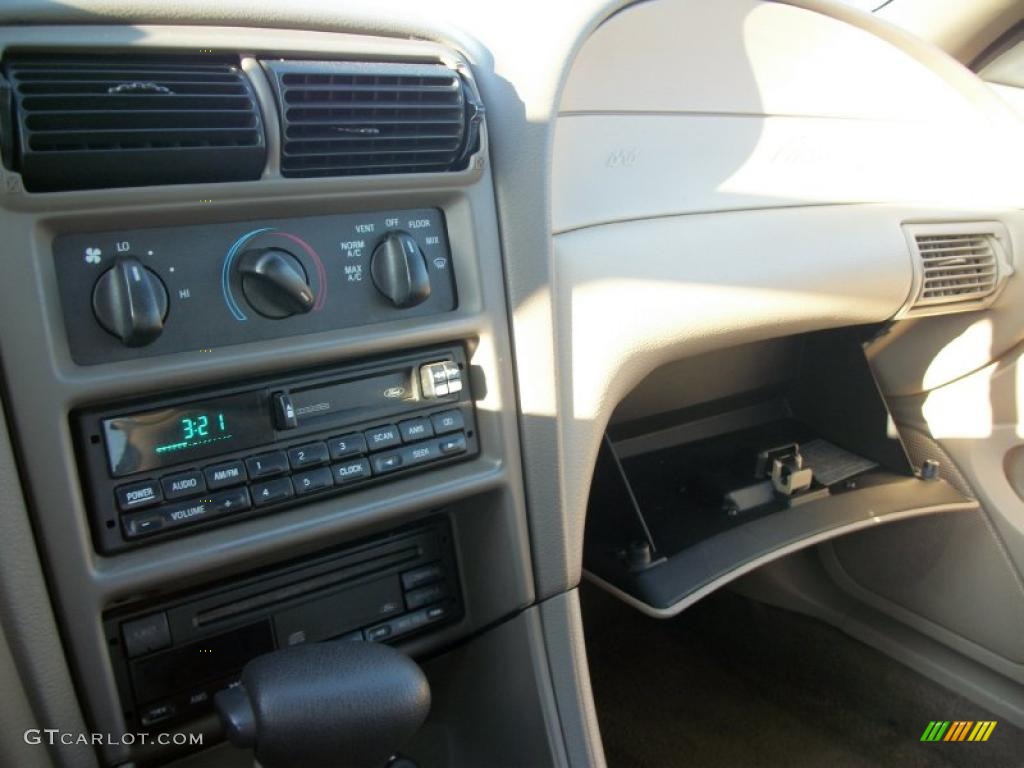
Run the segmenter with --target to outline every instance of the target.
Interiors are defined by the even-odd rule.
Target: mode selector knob
[[[289,252],[277,247],[246,251],[240,257],[237,269],[241,276],[242,290],[248,303],[260,314],[273,319],[278,319],[309,312],[315,304],[315,295],[301,262]]]
[[[96,319],[105,330],[120,339],[125,346],[132,347],[143,346],[152,342],[161,334],[168,309],[168,295],[164,284],[156,274],[144,266],[136,257],[123,256],[118,258],[113,267],[100,276],[93,289],[92,304]]]
[[[408,308],[421,303],[430,297],[431,287],[424,255],[414,238],[403,232],[389,232],[373,253],[371,263],[371,274],[375,287],[398,308]]]

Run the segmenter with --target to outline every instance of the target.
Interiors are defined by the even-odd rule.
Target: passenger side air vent
[[[918,268],[911,303],[908,309],[916,314],[953,311],[958,308],[975,309],[990,302],[1012,270],[1008,257],[1008,240],[1003,226],[989,223],[961,224],[908,225],[906,229]]]
[[[322,177],[455,171],[465,168],[471,154],[477,149],[483,109],[470,87],[455,70],[441,65],[422,64],[264,61],[275,88],[282,129],[281,174],[287,177]]]
[[[33,192],[258,179],[267,156],[262,122],[251,85],[236,61],[174,57],[145,58],[114,56],[18,57],[6,60],[4,70],[14,95],[16,145],[12,162],[21,173],[26,189]]]
[[[982,298],[994,290],[997,278],[997,267],[994,250],[988,236],[983,235],[917,236],[916,241],[923,265],[923,283],[919,300],[955,301]]]

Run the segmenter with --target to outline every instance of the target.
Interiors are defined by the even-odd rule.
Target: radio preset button
[[[331,460],[337,460],[350,456],[362,454],[367,452],[367,442],[364,436],[358,433],[355,433],[329,439],[327,442]]]
[[[196,495],[206,490],[206,486],[203,475],[199,470],[194,470],[167,476],[162,479],[162,485],[165,498],[171,500]]]
[[[154,480],[147,480],[119,487],[115,489],[116,498],[119,509],[123,511],[147,507],[162,501],[162,495],[159,483]]]
[[[289,468],[287,457],[283,451],[275,451],[246,458],[246,465],[250,478],[257,479],[285,473]]]
[[[397,427],[392,424],[377,427],[364,432],[368,447],[371,452],[393,447],[401,444],[401,439]]]
[[[366,459],[358,459],[335,465],[331,468],[335,484],[340,486],[345,485],[369,478],[371,475],[371,471],[369,463]]]
[[[464,434],[458,434],[441,439],[438,443],[438,447],[441,453],[445,455],[453,455],[467,451],[467,442]]]
[[[322,490],[333,485],[331,469],[325,467],[295,474],[292,478],[296,493],[302,495]]]
[[[434,432],[439,435],[464,430],[464,419],[461,411],[457,410],[452,410],[436,414],[431,417]]]
[[[246,482],[247,477],[244,464],[241,460],[225,463],[205,468],[205,475],[208,488],[214,490]]]
[[[379,454],[372,457],[372,461],[373,471],[375,475],[386,474],[397,470],[401,468],[403,462],[401,453],[396,451],[387,453]]]
[[[293,469],[301,469],[326,463],[328,460],[328,449],[326,443],[313,443],[294,447],[288,450],[288,459]]]
[[[400,422],[398,425],[402,440],[407,443],[413,442],[431,437],[435,434],[430,421],[428,418],[417,418]]]
[[[257,507],[290,498],[294,495],[292,484],[290,479],[286,477],[277,479],[264,483],[260,483],[252,485],[252,494],[254,502]]]

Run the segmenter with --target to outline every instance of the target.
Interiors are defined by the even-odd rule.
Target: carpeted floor
[[[946,768],[1024,768],[1024,731],[999,721],[987,743],[919,742],[930,720],[1000,720],[993,715],[869,647],[812,618],[763,605],[722,590],[675,618],[666,622],[648,618],[586,583],[582,595],[588,657],[606,755],[610,768],[678,766],[688,768]]]

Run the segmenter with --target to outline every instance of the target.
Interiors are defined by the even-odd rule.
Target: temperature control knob
[[[430,296],[431,287],[424,255],[413,237],[403,232],[390,232],[372,253],[371,272],[375,287],[398,308],[412,307],[423,302]]]
[[[119,257],[113,267],[104,273],[94,286],[92,298],[93,311],[99,324],[108,332],[117,337],[128,347],[143,346],[152,342],[161,334],[168,309],[168,294],[160,278],[133,256]]]
[[[242,290],[249,304],[260,314],[270,318],[279,319],[308,312],[314,307],[315,295],[309,284],[307,275],[300,261],[287,251],[275,247],[248,251],[242,254],[237,267],[242,279]]]

